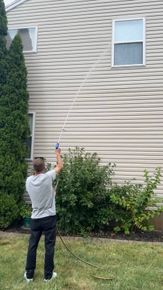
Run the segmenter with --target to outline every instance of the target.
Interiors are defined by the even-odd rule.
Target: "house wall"
[[[88,151],[92,152],[96,151],[102,159],[103,164],[109,161],[117,163],[115,180],[119,182],[136,177],[139,183],[143,181],[143,171],[146,167],[151,173],[158,166],[163,166],[163,16],[163,1],[150,0],[121,1],[121,0],[104,1],[74,0],[63,1],[51,0],[28,0],[7,13],[9,27],[38,26],[38,34],[37,53],[25,54],[26,63],[28,70],[28,86],[30,95],[29,110],[36,112],[34,155],[46,157],[48,162],[54,161],[54,145],[58,139],[67,113],[82,83],[91,67],[96,66],[84,83],[71,111],[64,131],[61,137],[62,152],[66,152],[68,147],[83,146]],[[124,68],[112,68],[111,64],[112,52],[112,20],[133,18],[144,17],[146,24],[146,66],[135,66]],[[163,195],[163,184],[157,190],[158,195]]]

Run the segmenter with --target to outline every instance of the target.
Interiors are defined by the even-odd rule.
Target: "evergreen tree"
[[[28,104],[27,81],[27,73],[24,59],[21,38],[17,35],[14,39],[8,51],[6,48],[7,20],[3,1],[0,0],[0,196],[0,209],[3,205],[3,212],[10,211],[12,206],[11,200],[18,202],[22,200],[25,187],[25,178],[27,174],[27,164],[25,160],[27,153],[26,141],[29,133],[28,118]],[[0,227],[3,227],[3,219],[0,218]],[[12,222],[12,218],[10,214],[8,214],[11,223]],[[5,221],[5,225],[9,225],[9,222]],[[4,204],[6,204],[6,211],[4,209]],[[16,216],[13,213],[13,220]],[[11,197],[9,204],[9,197]]]
[[[4,3],[3,0],[0,0],[0,97],[2,97],[3,93],[3,86],[6,82],[7,70],[8,65],[7,62],[7,53],[6,44],[7,26],[7,19],[5,11]]]
[[[4,191],[10,194],[14,194],[16,200],[20,200],[24,191],[24,182],[27,172],[27,164],[25,160],[27,153],[27,149],[26,142],[29,130],[28,125],[28,104],[27,81],[27,75],[22,48],[21,38],[17,35],[14,39],[10,47],[8,54],[8,59],[9,69],[7,79],[5,105],[4,111],[7,106],[7,114],[5,114],[5,118],[3,135],[3,140],[5,147],[3,150],[3,157],[2,155],[3,163],[3,185],[0,184]]]
[[[3,139],[4,135],[5,117],[7,113],[7,106],[5,105],[6,93],[7,74],[8,70],[8,61],[7,56],[8,58],[6,46],[7,25],[7,19],[5,11],[5,8],[3,0],[0,0],[0,192],[2,187],[3,181],[3,158],[2,158],[4,150],[6,146]]]
[[[6,15],[5,8],[3,0],[0,0],[0,57],[2,57],[2,54],[5,53],[6,53],[6,40],[5,38],[7,34],[7,19]]]

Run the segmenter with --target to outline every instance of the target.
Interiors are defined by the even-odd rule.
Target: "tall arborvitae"
[[[0,0],[0,60],[2,56],[3,59],[3,53],[6,53],[6,38],[5,40],[7,33],[7,19],[6,15],[5,8],[3,0]]]
[[[6,45],[7,27],[7,19],[5,11],[4,3],[3,0],[0,0],[0,96],[2,101],[3,91],[3,85],[7,84],[6,83],[7,69],[8,64],[7,63],[7,52]],[[1,102],[0,104],[1,106]]]
[[[19,36],[16,36],[7,52],[7,69],[7,78],[5,71],[5,66],[0,66],[2,79],[3,93],[0,97],[0,169],[0,192],[4,194],[13,195],[17,202],[21,200],[23,196],[24,190],[25,179],[27,172],[27,165],[25,159],[27,155],[27,148],[25,144],[26,142],[29,131],[28,126],[28,104],[27,81],[27,75],[22,48],[21,40]],[[0,0],[1,9],[0,10],[0,32],[4,45],[1,45],[0,49],[1,51],[0,56],[4,50],[3,56],[6,53],[5,42],[6,30],[7,32],[6,23],[7,25],[3,2],[4,1]],[[3,78],[5,72],[5,78]]]
[[[6,150],[7,146],[6,142],[5,141],[5,117],[8,112],[7,108],[6,97],[7,76],[8,68],[8,61],[7,56],[8,58],[6,46],[7,25],[7,19],[5,11],[5,8],[3,0],[0,0],[0,193],[2,192],[2,188],[4,188],[3,181],[4,183],[4,178],[3,180],[4,174],[3,170],[4,168],[4,154]]]
[[[10,112],[6,117],[5,129],[8,149],[6,151],[6,155],[5,159],[6,169],[10,172],[6,178],[4,175],[7,185],[7,191],[15,195],[16,199],[20,199],[24,191],[24,182],[27,172],[27,164],[25,160],[27,156],[27,151],[26,142],[29,131],[28,122],[28,104],[27,81],[27,73],[23,53],[22,43],[20,37],[17,35],[14,39],[11,45],[9,50],[8,57],[9,68],[7,85],[8,87],[8,108]]]

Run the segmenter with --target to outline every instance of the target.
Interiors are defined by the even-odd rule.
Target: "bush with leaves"
[[[23,202],[19,204],[19,214],[21,218],[29,218],[31,217],[32,209],[32,208],[31,204],[30,204],[26,202]]]
[[[0,196],[0,229],[5,229],[14,222],[17,218],[19,214],[19,209],[14,197],[15,196],[9,195],[5,194],[7,193],[2,193],[1,191]]]
[[[112,177],[114,173],[114,165],[102,166],[96,153],[92,154],[84,152],[84,149],[77,148],[74,150],[69,150],[69,152],[63,156],[64,162],[64,168],[59,178],[57,189],[57,208],[59,228],[61,230],[65,233],[83,233],[93,231],[95,232],[111,230],[117,232],[121,231],[127,234],[138,229],[144,231],[153,229],[150,223],[151,219],[162,211],[162,208],[158,209],[156,206],[156,201],[154,198],[154,191],[157,187],[160,181],[160,169],[157,168],[153,176],[149,176],[149,172],[145,170],[144,174],[145,180],[144,184],[137,184],[128,182],[123,185],[112,184]],[[149,207],[155,207],[155,209],[149,209]]]
[[[27,150],[26,141],[29,135],[28,114],[28,103],[27,80],[27,74],[23,52],[23,46],[20,37],[16,35],[9,49],[6,48],[7,24],[7,19],[5,10],[4,1],[0,0],[0,195],[3,195],[1,199],[4,199],[4,203],[6,206],[6,210],[8,213],[8,205],[9,195],[11,195],[11,202],[14,203],[13,198],[14,198],[18,204],[23,198],[23,194],[25,189],[25,179],[27,175],[27,164],[25,159],[27,156]],[[4,217],[1,216],[2,220],[4,218],[6,226],[12,219],[3,209]],[[6,199],[3,197],[6,193]],[[8,217],[8,223],[7,220],[7,215]]]
[[[73,150],[69,150],[68,154],[63,156],[64,164],[64,168],[60,175],[58,184],[57,189],[57,208],[59,227],[62,231],[66,232],[77,233],[82,233],[95,230],[99,230],[102,224],[106,223],[107,217],[105,213],[101,213],[103,209],[105,211],[107,188],[111,187],[111,177],[113,173],[114,165],[101,166],[99,165],[100,161],[96,153],[92,154],[90,153],[86,153],[83,148],[76,148]]]
[[[154,191],[157,187],[160,182],[160,168],[157,168],[154,173],[153,176],[149,176],[149,174],[147,170],[144,171],[144,184],[135,184],[127,183],[121,186],[115,185],[109,192],[110,197],[112,204],[112,208],[114,208],[114,214],[112,222],[114,226],[114,231],[119,232],[117,231],[122,231],[128,234],[133,231],[137,229],[147,231],[154,229],[150,222],[152,218],[160,214],[162,208],[156,207],[157,201],[154,197]]]
[[[1,117],[0,126],[0,145],[1,149],[0,154],[0,190],[3,192],[14,195],[16,200],[19,201],[22,199],[25,188],[25,180],[27,173],[27,163],[25,159],[27,155],[27,147],[25,143],[29,132],[28,119],[28,100],[26,70],[24,62],[24,58],[22,50],[22,45],[20,37],[16,36],[13,41],[8,52],[8,61],[10,69],[8,73],[8,78],[5,87],[6,94],[0,98],[0,113]]]

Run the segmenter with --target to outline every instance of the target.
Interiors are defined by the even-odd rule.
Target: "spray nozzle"
[[[57,142],[55,146],[56,151],[58,149],[59,149],[60,144]]]

